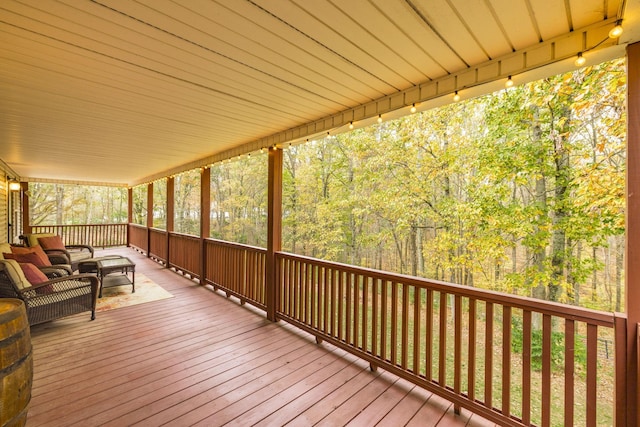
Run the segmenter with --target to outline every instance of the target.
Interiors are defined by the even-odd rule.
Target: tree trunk
[[[552,259],[552,279],[549,285],[549,300],[557,302],[560,295],[561,285],[564,279],[564,273],[566,257],[566,239],[565,224],[568,214],[566,205],[569,191],[570,175],[570,171],[569,156],[566,145],[566,137],[569,133],[570,117],[570,112],[569,107],[565,104],[561,110],[559,120],[563,120],[563,125],[555,139],[554,147],[555,161],[555,202],[553,205],[553,229],[551,255]]]

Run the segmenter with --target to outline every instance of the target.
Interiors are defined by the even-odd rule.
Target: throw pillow
[[[36,285],[45,282],[49,280],[45,274],[32,263],[19,263],[20,266],[28,282],[32,285]]]
[[[50,266],[52,265],[48,257],[44,251],[40,246],[29,247],[25,247],[11,246],[11,250],[13,254],[36,253],[40,259],[40,263],[36,264],[38,266]]]
[[[38,242],[43,249],[48,250],[56,249],[57,250],[66,250],[65,246],[60,236],[56,235],[55,236],[45,237],[39,237]]]
[[[13,259],[20,263],[28,263],[32,264],[36,266],[43,266],[40,257],[34,252],[29,252],[27,253],[3,253],[4,259]]]

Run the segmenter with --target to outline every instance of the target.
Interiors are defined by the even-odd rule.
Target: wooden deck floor
[[[141,272],[173,294],[173,298],[98,313],[95,321],[91,322],[87,313],[32,327],[34,353],[34,382],[27,426],[161,426],[216,426],[220,425],[297,426],[436,426],[492,425],[464,410],[460,416],[454,415],[452,404],[382,370],[371,372],[366,363],[330,345],[317,345],[312,337],[282,322],[275,324],[266,320],[263,313],[244,306],[169,270],[128,248],[118,248],[100,253],[121,253],[137,263],[136,272]]]

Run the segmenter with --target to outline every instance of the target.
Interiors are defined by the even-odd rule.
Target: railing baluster
[[[381,358],[384,360],[389,360],[390,355],[389,355],[387,342],[388,320],[388,311],[387,307],[388,301],[388,281],[381,279],[381,328],[380,336]]]
[[[564,401],[564,419],[565,425],[574,425],[574,381],[575,359],[575,322],[570,319],[565,319],[565,359],[564,386],[565,390]]]
[[[327,267],[323,267],[321,276],[322,278],[322,294],[323,298],[322,303],[322,327],[324,331],[327,331],[329,323],[328,322],[329,295],[330,279],[330,269]]]
[[[597,325],[589,324],[587,326],[587,371],[586,384],[587,388],[586,403],[586,407],[587,411],[586,416],[586,425],[589,427],[596,426],[597,422],[596,416],[597,412],[597,352],[598,338]]]
[[[350,272],[345,272],[346,302],[346,342],[349,344],[353,344],[352,335],[352,312],[353,308],[352,299],[353,291],[351,285],[350,276]]]
[[[475,399],[475,381],[476,359],[476,339],[477,334],[476,329],[476,300],[470,297],[469,302],[469,316],[468,314],[469,322],[468,345],[468,396],[469,400],[474,401]]]
[[[447,343],[447,294],[443,292],[440,292],[439,340],[439,363],[438,382],[441,387],[446,387],[446,365]]]
[[[532,338],[532,313],[528,310],[523,310],[523,346],[522,353],[523,357],[522,380],[522,416],[523,424],[530,425],[531,421],[531,360]]]
[[[413,287],[414,295],[413,302],[414,306],[413,319],[413,365],[412,369],[415,374],[420,374],[420,352],[421,344],[420,346],[421,330],[420,318],[421,306],[421,289]]]
[[[362,291],[362,347],[361,347],[364,352],[368,351],[368,338],[369,324],[368,320],[369,312],[368,308],[369,306],[368,283],[368,277],[364,275],[359,275],[359,282],[363,284],[361,285]]]
[[[461,373],[462,369],[461,365],[462,339],[462,300],[461,296],[456,294],[455,296],[454,309],[455,313],[454,314],[454,392],[459,395],[461,391]],[[456,414],[460,414],[461,409],[460,405],[454,405],[454,410]]]
[[[379,349],[379,339],[378,341],[379,325],[378,321],[379,315],[379,306],[378,283],[377,279],[369,278],[368,279],[372,280],[371,287],[372,299],[371,322],[371,350],[372,354],[379,357],[381,353]]]
[[[409,334],[409,289],[406,283],[402,283],[402,301],[401,306],[402,310],[401,331],[401,365],[403,369],[407,369],[408,363],[408,350],[409,342],[408,344]]]
[[[397,284],[394,280],[391,287],[392,297],[391,304],[391,363],[395,366],[397,363],[397,353],[398,343],[397,339],[398,317],[398,303]]]
[[[329,312],[329,335],[333,336],[337,335],[336,327],[336,323],[338,319],[337,311],[337,304],[336,297],[337,299],[338,290],[336,286],[336,278],[337,270],[331,269],[330,281],[329,288],[331,292],[329,299],[329,303],[331,304]]]
[[[485,375],[484,382],[485,380],[484,400],[485,406],[492,409],[493,407],[493,399],[492,395],[493,387],[493,318],[494,308],[493,303],[486,302],[485,341]]]
[[[511,330],[512,312],[511,307],[503,306],[503,323],[502,328],[503,332],[502,347],[502,353],[503,357],[502,364],[502,415],[509,417],[511,414],[510,406],[511,402],[511,397],[510,393],[511,387]]]
[[[542,426],[546,427],[550,426],[551,412],[550,414],[551,404],[551,343],[552,335],[551,315],[543,314],[542,353]]]
[[[425,334],[425,377],[431,382],[433,378],[432,368],[433,360],[433,294],[433,290],[427,288],[426,301],[426,311]]]
[[[353,302],[354,304],[353,327],[353,343],[357,349],[360,343],[359,336],[359,313],[360,305],[359,303],[360,299],[360,295],[359,284],[357,279],[357,275],[353,274],[349,274],[352,280],[352,286],[354,294]]]
[[[344,300],[345,296],[343,278],[343,272],[338,270],[337,273],[338,299],[338,327],[338,333],[337,335],[338,339],[343,340],[344,338]]]

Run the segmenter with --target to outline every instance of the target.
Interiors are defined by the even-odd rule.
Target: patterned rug
[[[144,303],[173,297],[173,295],[141,273],[135,273],[135,293],[131,292],[132,286],[119,286],[104,289],[102,298],[98,298],[96,311],[100,312]]]

